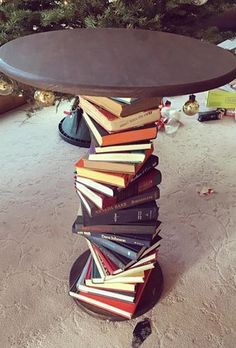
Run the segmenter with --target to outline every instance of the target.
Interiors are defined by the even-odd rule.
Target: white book
[[[95,205],[101,209],[103,208],[103,201],[102,197],[101,197],[94,192],[90,189],[84,185],[80,183],[76,182],[75,185],[77,190],[82,193],[85,197],[89,198]]]
[[[93,189],[99,192],[103,193],[108,196],[113,197],[114,195],[114,189],[112,189],[112,187],[107,186],[97,182],[90,179],[85,178],[77,176],[76,177],[76,182],[83,184],[88,187]]]
[[[142,143],[138,144],[131,144],[123,145],[111,146],[99,147],[95,147],[95,152],[98,153],[102,153],[121,152],[131,151],[142,150],[146,150],[151,149],[152,145],[152,143]]]
[[[125,162],[132,163],[139,163],[143,162],[145,158],[145,154],[141,153],[108,153],[104,154],[90,154],[88,158],[89,160],[94,161],[114,162],[127,163]]]

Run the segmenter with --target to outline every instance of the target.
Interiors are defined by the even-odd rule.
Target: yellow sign
[[[236,91],[234,92],[229,92],[218,89],[216,89],[208,92],[207,103],[207,107],[214,108],[227,108],[232,109],[236,108]]]

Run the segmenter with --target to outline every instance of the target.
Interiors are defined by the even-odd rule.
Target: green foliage
[[[215,26],[214,22],[209,21],[212,16],[221,14],[225,11],[236,10],[236,4],[235,0],[208,0],[205,4],[201,5],[201,0],[197,6],[197,0],[91,0],[4,0],[0,6],[0,46],[5,43],[17,37],[39,32],[62,29],[67,29],[93,27],[117,27],[156,30],[171,32],[189,36],[215,43],[222,41],[227,38],[235,36],[235,32],[229,31],[221,31]],[[32,98],[32,91],[29,90],[24,92],[28,99]],[[19,91],[25,90],[20,85]]]
[[[236,9],[236,5],[235,0],[209,0],[201,6],[196,6],[197,0],[114,0],[112,1],[106,0],[13,0],[5,0],[0,7],[0,45],[17,37],[37,32],[82,27],[112,27],[139,28],[153,30],[159,30],[177,33],[215,42],[220,41],[226,36],[231,36],[235,33],[225,32],[221,32],[215,27],[207,26],[207,19],[215,14],[220,14],[224,11]]]

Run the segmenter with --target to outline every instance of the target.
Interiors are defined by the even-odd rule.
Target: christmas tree
[[[165,31],[189,36],[217,43],[235,35],[234,29],[229,26],[229,30],[224,30],[224,26],[217,26],[217,16],[225,12],[229,12],[236,11],[236,5],[235,0],[158,0],[160,1],[151,0],[80,0],[0,0],[0,45],[20,36],[41,32],[54,30],[93,27],[117,27]],[[24,93],[25,89],[21,87],[16,93]],[[32,94],[32,90],[28,91],[28,97]]]

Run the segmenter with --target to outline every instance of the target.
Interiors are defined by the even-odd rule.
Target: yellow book
[[[93,283],[91,279],[86,279],[85,282],[86,285],[92,287],[102,289],[108,289],[118,291],[122,291],[120,290],[134,292],[136,289],[136,284],[128,283]]]
[[[229,92],[218,89],[216,89],[208,92],[207,103],[207,107],[212,108],[223,108],[232,109],[236,108],[236,91],[234,92]]]
[[[96,181],[103,183],[108,184],[119,187],[125,188],[128,184],[132,177],[128,174],[119,173],[115,173],[109,172],[111,173],[102,172],[97,170],[93,170],[85,168],[84,165],[83,159],[81,159],[75,164],[76,170],[77,175]]]

